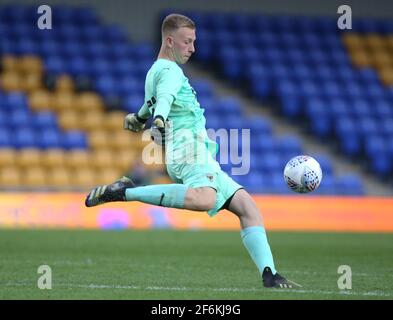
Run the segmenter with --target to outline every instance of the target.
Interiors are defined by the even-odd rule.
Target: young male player
[[[276,271],[260,213],[252,197],[220,168],[218,163],[213,157],[209,147],[212,143],[206,134],[204,112],[197,101],[196,94],[179,65],[186,63],[195,51],[194,43],[196,39],[194,22],[187,17],[177,14],[169,14],[162,23],[162,43],[158,58],[147,73],[145,84],[145,101],[139,112],[129,114],[125,117],[124,128],[134,132],[142,131],[146,121],[152,116],[151,138],[164,147],[168,174],[175,183],[136,187],[130,178],[124,177],[114,183],[94,188],[86,198],[86,206],[90,207],[113,201],[137,201],[160,206],[200,211],[207,211],[210,216],[214,216],[219,210],[226,209],[238,216],[241,226],[241,239],[261,274],[264,287],[291,288],[299,285],[279,275]]]

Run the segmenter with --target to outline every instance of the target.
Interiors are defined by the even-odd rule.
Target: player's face
[[[182,27],[172,33],[170,44],[175,61],[179,64],[183,64],[187,62],[191,56],[195,51],[194,43],[196,39],[195,30],[187,27]]]

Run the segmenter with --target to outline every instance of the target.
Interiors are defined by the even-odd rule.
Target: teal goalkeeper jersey
[[[157,59],[147,74],[145,84],[145,103],[149,109],[150,114],[154,115],[155,106],[157,101],[161,95],[169,94],[173,96],[174,100],[167,114],[163,114],[164,119],[172,122],[174,131],[181,128],[194,129],[204,129],[206,122],[205,118],[203,114],[204,112],[197,100],[196,93],[189,83],[188,79],[184,74],[181,68],[174,62],[164,59]]]
[[[171,123],[170,124],[173,137],[170,142],[173,149],[177,149],[182,148],[186,145],[194,144],[193,150],[193,154],[201,152],[202,146],[206,147],[213,156],[217,151],[217,144],[208,138],[205,127],[206,121],[204,115],[204,111],[197,100],[197,94],[190,84],[188,79],[184,74],[182,69],[174,62],[164,59],[157,59],[148,72],[145,81],[145,102],[139,113],[143,117],[150,115],[158,115],[154,113],[157,102],[161,95],[172,95],[174,99],[170,109],[163,112],[162,117]]]

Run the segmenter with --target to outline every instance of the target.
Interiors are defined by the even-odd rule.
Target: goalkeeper
[[[207,211],[211,217],[224,208],[238,216],[241,226],[241,239],[261,274],[264,287],[291,288],[297,285],[281,276],[276,271],[260,213],[252,197],[238,184],[223,171],[213,157],[216,144],[208,139],[205,127],[206,121],[194,91],[179,65],[186,63],[195,51],[194,44],[196,38],[194,21],[182,15],[170,14],[164,20],[162,26],[162,45],[157,59],[147,73],[145,84],[145,102],[137,113],[126,115],[124,122],[124,128],[134,132],[142,131],[148,118],[153,117],[151,136],[154,141],[165,148],[165,157],[168,174],[175,183],[136,187],[130,178],[124,177],[114,183],[93,189],[86,198],[86,206],[90,207],[112,201],[139,201],[154,205],[200,211]]]

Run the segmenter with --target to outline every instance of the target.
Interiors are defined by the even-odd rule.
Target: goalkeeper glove
[[[126,116],[124,120],[124,129],[129,130],[134,132],[138,132],[142,130],[145,126],[147,119],[140,118],[137,113],[131,113],[127,115]]]
[[[163,146],[165,146],[165,122],[162,116],[156,116],[153,121],[151,128],[151,139],[157,144]]]

